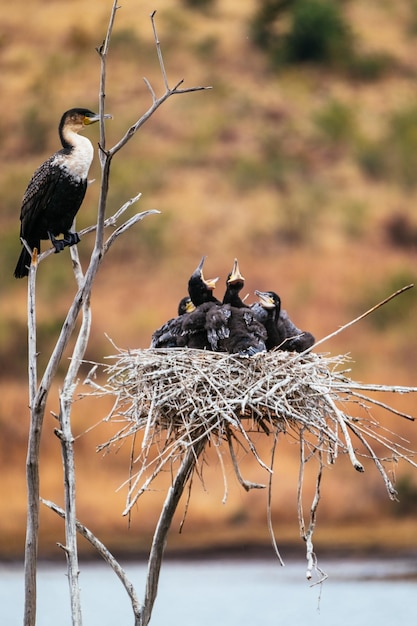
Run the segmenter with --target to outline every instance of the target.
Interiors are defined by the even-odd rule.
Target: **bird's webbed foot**
[[[80,237],[78,233],[69,231],[66,233],[64,233],[63,241],[65,246],[72,246],[80,242]]]
[[[55,249],[55,253],[59,253],[60,252],[64,249],[65,245],[65,243],[63,239],[56,239],[53,234],[49,232],[48,235],[50,240],[52,244]]]
[[[81,240],[77,232],[73,232],[67,231],[64,235],[62,239],[58,239],[50,232],[47,233],[52,244],[55,249],[55,253],[61,252],[65,247],[69,247],[76,244]]]

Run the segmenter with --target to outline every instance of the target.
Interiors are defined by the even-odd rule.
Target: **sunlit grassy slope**
[[[220,276],[218,293],[237,255],[251,301],[254,289],[276,289],[294,321],[321,339],[403,285],[416,280],[417,240],[417,93],[416,20],[412,3],[353,0],[344,7],[355,33],[358,50],[387,53],[393,61],[381,77],[355,79],[324,67],[294,66],[273,70],[248,39],[248,21],[257,3],[220,0],[207,12],[192,11],[178,0],[156,2],[158,29],[170,84],[184,78],[184,86],[211,85],[213,90],[171,98],[112,162],[108,214],[139,192],[143,194],[136,210],[158,209],[161,214],[148,217],[115,244],[102,266],[93,293],[93,329],[87,358],[100,361],[115,350],[106,334],[121,348],[147,347],[153,330],[174,314],[191,272],[206,253],[206,276]],[[0,397],[1,479],[0,554],[21,554],[25,522],[25,450],[28,421],[26,381],[26,283],[11,278],[19,250],[18,232],[20,200],[33,170],[58,147],[57,124],[63,110],[77,105],[97,109],[99,58],[94,49],[104,38],[111,2],[15,2],[3,13],[0,28],[0,64],[3,106],[0,127],[1,300],[0,309],[1,392]],[[325,475],[318,534],[320,544],[410,548],[416,545],[417,526],[403,512],[413,511],[417,481],[410,467],[395,467],[396,475],[412,482],[400,506],[389,503],[380,478],[371,467],[360,477],[342,460]],[[106,407],[82,400],[73,408],[78,468],[78,516],[116,549],[145,549],[164,492],[151,493],[133,515],[130,531],[121,515],[125,492],[116,488],[127,478],[128,444],[117,455],[97,456],[94,447],[109,435],[103,425],[84,435],[106,413]],[[155,3],[128,0],[117,13],[108,62],[106,108],[115,118],[107,124],[107,143],[111,146],[150,105],[151,97],[142,78],[146,76],[159,96],[163,90],[149,17]],[[352,378],[379,383],[416,385],[417,341],[416,328],[417,294],[414,289],[323,346],[322,350],[352,355]],[[243,493],[229,467],[227,503],[222,505],[225,485],[215,454],[204,471],[205,489],[196,484],[183,533],[171,539],[175,547],[267,542],[264,492]],[[75,290],[67,251],[44,261],[38,272],[39,364],[44,365]],[[274,518],[278,537],[289,543],[297,542],[296,493],[298,454],[296,446],[283,444],[278,456],[274,498]],[[55,419],[47,416],[42,447],[42,495],[63,504],[59,442],[54,435]],[[99,166],[96,158],[91,171],[92,184],[78,218],[78,228],[94,223],[98,194]],[[62,538],[62,523],[45,511],[42,522],[42,549],[50,554]],[[386,424],[417,446],[416,425],[391,416]],[[416,414],[414,397],[392,398],[397,409]],[[85,236],[78,248],[86,264],[93,244],[93,235]],[[264,482],[261,469],[248,461],[247,475]],[[57,387],[50,400],[50,410],[57,412]],[[87,135],[97,144],[99,130],[92,126]],[[306,498],[310,497],[314,478],[307,479]],[[268,456],[270,441],[258,443]],[[379,529],[364,535],[363,525]]]

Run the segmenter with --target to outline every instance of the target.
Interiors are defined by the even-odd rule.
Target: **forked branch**
[[[126,573],[112,554],[100,540],[86,527],[77,520],[76,521],[76,526],[77,532],[83,536],[94,548],[97,552],[110,566],[122,583],[130,599],[135,617],[139,618],[140,604],[135,591],[134,586],[128,578]],[[42,503],[57,514],[63,519],[65,519],[66,515],[63,509],[52,502],[41,498],[41,503]]]
[[[36,319],[35,292],[38,263],[53,251],[49,250],[38,258],[34,252],[29,273],[28,286],[29,366],[29,392],[31,419],[28,443],[27,464],[28,508],[25,554],[25,603],[24,626],[34,626],[36,622],[36,587],[37,549],[39,522],[39,452],[43,420],[48,396],[66,347],[74,332],[79,314],[83,309],[83,320],[60,398],[60,428],[56,430],[62,444],[66,488],[66,512],[65,517],[67,533],[65,551],[68,558],[71,593],[73,626],[81,625],[81,614],[77,581],[78,572],[76,534],[77,524],[75,514],[75,470],[72,445],[71,424],[71,409],[77,374],[87,346],[91,324],[89,301],[93,282],[104,257],[117,238],[146,216],[158,211],[149,211],[137,214],[128,219],[115,230],[105,242],[104,231],[107,226],[114,226],[117,219],[139,196],[130,200],[110,218],[105,219],[109,185],[110,169],[112,158],[150,117],[161,104],[172,95],[205,89],[201,87],[179,90],[180,81],[173,89],[169,89],[154,21],[154,12],[151,17],[157,51],[166,90],[162,97],[153,99],[153,105],[125,134],[111,150],[106,149],[104,118],[104,109],[106,89],[106,68],[107,56],[116,13],[119,7],[114,0],[105,40],[98,50],[101,60],[99,103],[100,123],[99,155],[101,167],[101,181],[96,224],[81,233],[95,231],[96,236],[87,271],[83,275],[75,248],[71,253],[78,289],[68,311],[59,335],[40,382],[37,377]]]
[[[148,79],[144,78],[145,83],[150,92],[152,99],[152,104],[146,112],[127,130],[125,134],[108,152],[108,158],[112,158],[136,133],[139,129],[154,113],[167,99],[174,95],[178,95],[188,93],[207,90],[211,89],[211,86],[197,86],[180,89],[184,81],[183,79],[179,80],[174,87],[170,88],[168,81],[164,63],[159,39],[156,28],[155,21],[156,10],[150,15],[153,31],[155,44],[157,52],[160,68],[165,89],[163,95],[158,98]]]

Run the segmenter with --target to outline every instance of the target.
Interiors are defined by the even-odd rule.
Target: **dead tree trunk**
[[[111,218],[105,219],[111,160],[126,144],[163,103],[171,96],[206,89],[202,87],[180,88],[183,82],[179,81],[173,88],[169,87],[154,21],[154,12],[151,16],[156,48],[165,89],[161,97],[157,97],[149,82],[145,78],[145,83],[151,94],[152,103],[148,110],[130,127],[122,138],[108,151],[105,144],[104,115],[106,64],[108,49],[118,6],[115,0],[112,6],[108,28],[104,42],[97,50],[101,60],[99,104],[100,120],[100,143],[99,154],[101,166],[101,186],[96,226],[81,231],[81,235],[92,230],[96,232],[95,243],[85,276],[77,269],[78,290],[71,305],[57,341],[40,383],[38,383],[37,364],[35,287],[38,264],[53,252],[49,249],[38,258],[36,252],[33,256],[28,281],[28,330],[30,425],[26,466],[27,484],[27,520],[25,550],[25,593],[24,626],[36,626],[36,589],[39,522],[39,453],[43,421],[48,396],[66,347],[73,334],[80,311],[84,310],[84,318],[60,399],[60,428],[56,431],[61,441],[63,458],[66,501],[65,519],[66,523],[66,545],[62,546],[67,556],[73,626],[81,626],[81,608],[78,584],[78,558],[76,536],[77,525],[75,503],[75,472],[71,426],[71,412],[72,396],[76,383],[76,376],[88,342],[90,326],[89,300],[93,283],[104,256],[118,237],[147,215],[158,213],[158,211],[149,211],[135,215],[124,222],[105,240],[104,233],[107,226],[114,226],[117,220],[130,205],[139,199],[140,195],[129,201]]]

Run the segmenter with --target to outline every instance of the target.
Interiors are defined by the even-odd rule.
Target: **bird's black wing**
[[[231,317],[231,309],[230,305],[217,305],[211,307],[208,311],[206,317],[206,327],[208,340],[213,351],[217,351],[219,348],[219,342],[229,337],[230,333],[229,325],[229,321]]]
[[[249,307],[252,312],[254,316],[260,323],[265,324],[265,321],[266,323],[268,317],[268,313],[266,309],[258,302],[256,302]]]
[[[40,239],[47,239],[50,233],[55,236],[61,233],[67,234],[80,207],[84,198],[87,186],[87,181],[71,177],[65,168],[60,167],[57,160],[62,153],[57,153],[45,161],[41,167],[36,170],[23,197],[21,212],[21,235],[31,246],[31,240],[35,243]]]
[[[60,179],[60,175],[59,168],[52,165],[55,155],[53,155],[38,168],[34,173],[30,181],[23,197],[20,216],[21,222],[21,236],[29,242],[32,234],[34,237],[36,232],[42,229],[42,214],[50,203],[53,197]],[[38,238],[42,237],[39,234]]]
[[[230,335],[228,339],[224,340],[223,346],[229,353],[237,353],[243,356],[251,356],[259,352],[266,351],[265,341],[267,337],[267,333],[265,328],[255,317],[249,308],[232,308],[232,316],[229,324],[230,330]]]
[[[315,337],[309,332],[300,330],[292,321],[285,310],[281,310],[280,313],[277,325],[279,331],[282,335],[284,339],[280,349],[287,351],[291,351],[302,352],[315,344]]]
[[[160,328],[155,331],[152,336],[150,348],[165,348],[182,347],[181,332],[182,316],[171,319],[163,324]]]
[[[213,307],[213,303],[204,303],[196,307],[195,310],[182,316],[181,332],[182,338],[186,346],[190,348],[211,350],[211,346],[208,339],[206,327],[206,320],[207,312]]]

